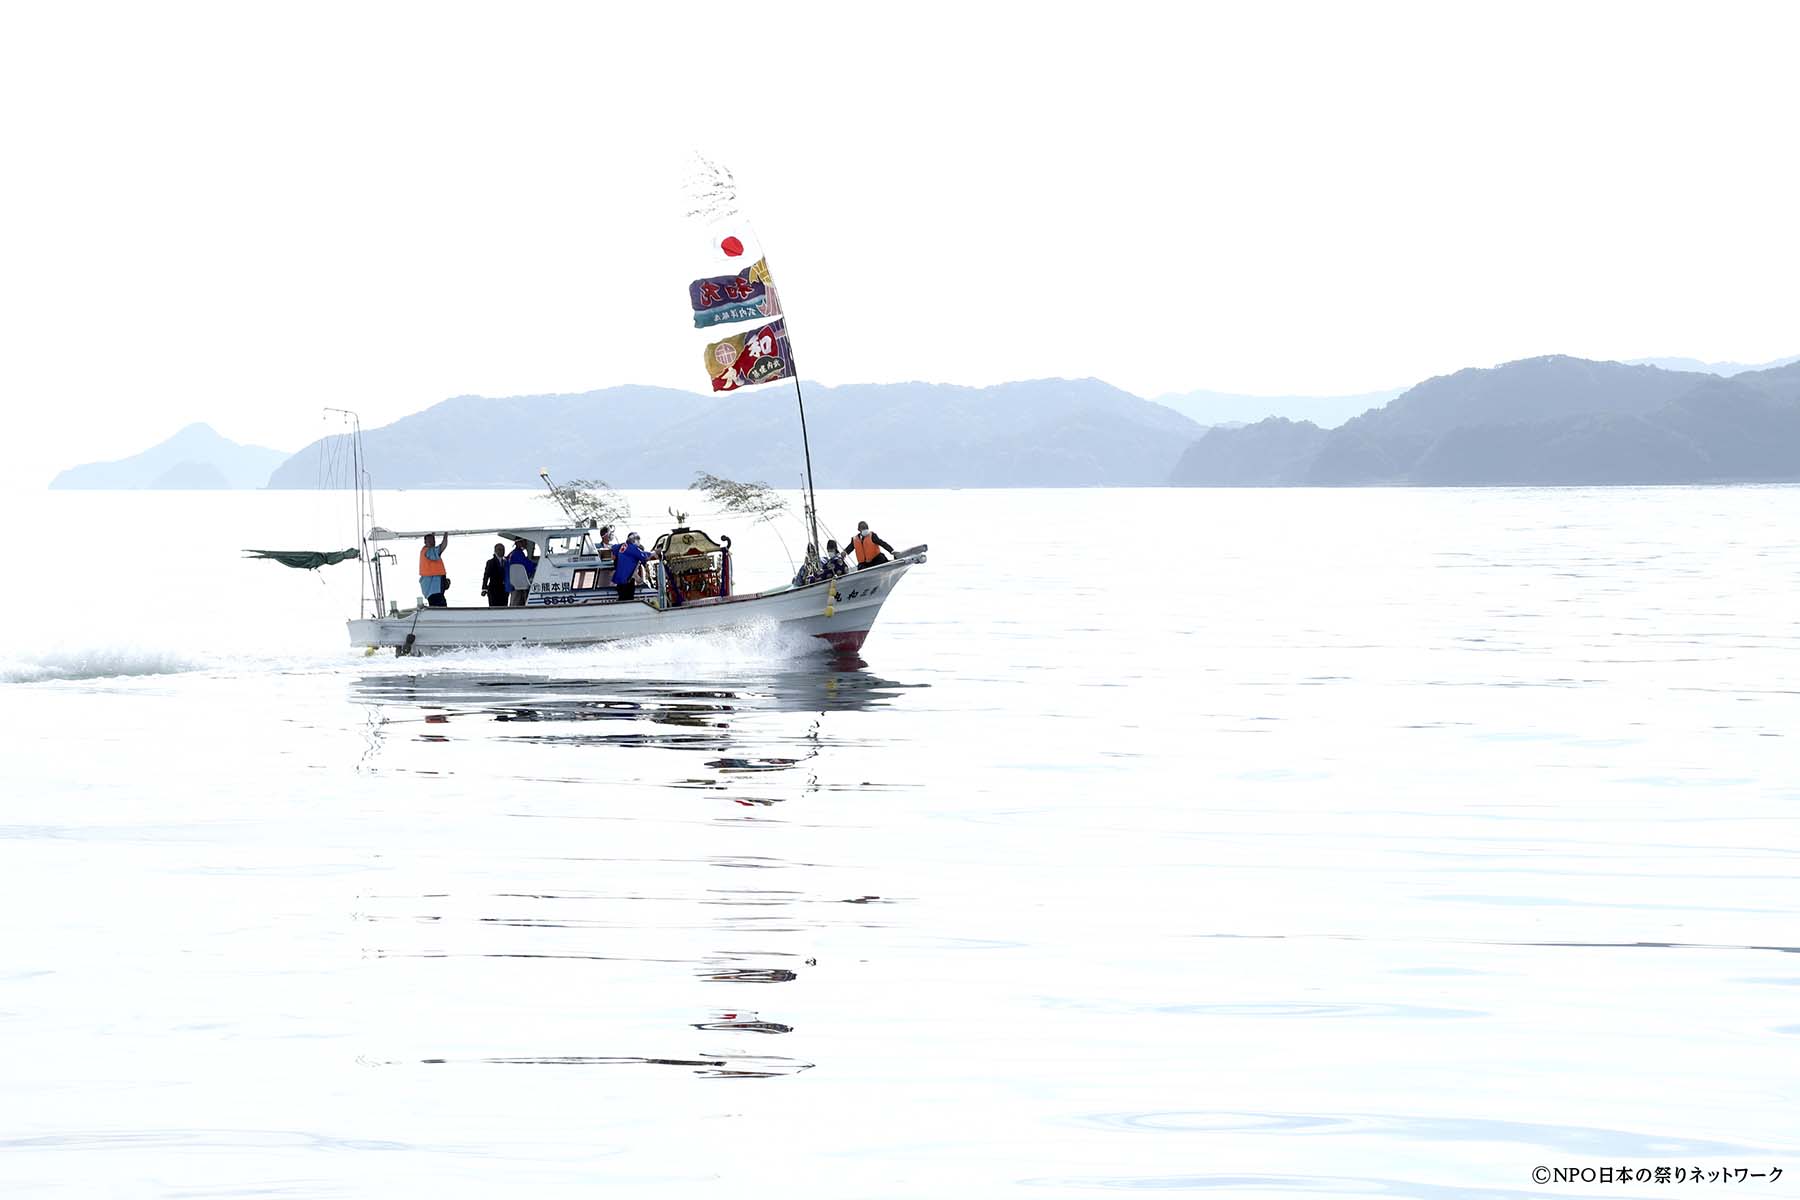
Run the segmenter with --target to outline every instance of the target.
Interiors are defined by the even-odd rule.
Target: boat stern
[[[350,644],[371,650],[391,648],[397,649],[405,645],[410,619],[390,618],[358,618],[347,621],[347,627]]]

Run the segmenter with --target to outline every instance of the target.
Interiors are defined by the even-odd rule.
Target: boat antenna
[[[339,414],[351,428],[351,466],[353,499],[360,557],[362,586],[359,604],[366,611],[372,603],[374,614],[379,617],[383,598],[379,568],[371,559],[367,531],[374,525],[372,480],[367,471],[362,442],[362,433],[359,414],[352,410],[326,406],[324,414]]]
[[[548,473],[547,468],[542,468],[539,473],[552,498],[564,512],[572,526],[581,526],[586,524],[577,518],[566,502],[563,494],[553,482]]]

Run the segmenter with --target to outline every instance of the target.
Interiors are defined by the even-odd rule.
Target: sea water
[[[70,1197],[1094,1196],[1142,1191],[1325,1196],[1692,1196],[1696,1184],[1537,1182],[1539,1170],[1745,1171],[1744,1195],[1791,1195],[1800,1179],[1800,630],[1800,489],[908,491],[822,494],[823,516],[840,537],[865,518],[892,544],[932,546],[894,594],[857,661],[767,628],[595,648],[366,657],[344,638],[358,595],[354,563],[309,573],[238,557],[241,547],[336,550],[352,544],[353,500],[339,493],[34,493],[14,496],[13,585],[0,593],[0,1193]],[[545,520],[555,514],[526,493],[380,493],[375,517],[394,529]],[[697,512],[693,523],[734,537],[745,587],[785,582],[798,534]],[[488,539],[453,539],[452,600],[474,604]],[[646,541],[691,497],[632,495]],[[400,544],[389,594],[410,602],[416,547]]]

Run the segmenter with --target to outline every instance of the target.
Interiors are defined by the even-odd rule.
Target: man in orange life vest
[[[857,534],[852,538],[852,547],[857,563],[857,570],[891,561],[887,555],[898,553],[894,548],[870,530],[867,521],[859,521]]]
[[[425,535],[419,559],[420,590],[428,605],[434,607],[445,607],[447,602],[443,591],[447,582],[447,574],[442,555],[448,544],[449,535],[444,533],[441,546],[434,535]]]

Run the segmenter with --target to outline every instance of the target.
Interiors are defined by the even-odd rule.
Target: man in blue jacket
[[[525,606],[535,572],[537,561],[527,551],[528,542],[522,538],[515,538],[513,551],[507,558],[507,598],[509,606]]]
[[[620,601],[630,601],[634,598],[636,572],[640,566],[652,560],[652,555],[642,549],[639,533],[630,532],[625,543],[612,547],[615,563],[612,579]]]

